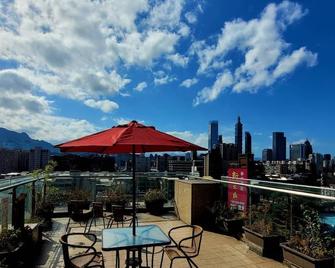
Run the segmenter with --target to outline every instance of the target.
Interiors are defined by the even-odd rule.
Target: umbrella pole
[[[135,145],[132,145],[132,160],[133,184],[133,194],[132,199],[133,197],[132,204],[133,213],[132,226],[133,236],[137,235],[136,234],[136,180],[135,176],[136,166],[135,147]]]

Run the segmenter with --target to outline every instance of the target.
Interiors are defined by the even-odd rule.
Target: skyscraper
[[[251,134],[249,132],[245,132],[245,154],[251,154],[252,152],[252,141]]]
[[[213,149],[216,144],[218,144],[218,121],[216,120],[214,120],[209,122],[208,140],[208,149],[209,151]]]
[[[235,144],[237,148],[238,155],[241,155],[242,153],[242,135],[243,125],[240,120],[240,116],[238,116],[238,120],[236,124],[235,125]]]
[[[305,144],[305,159],[308,159],[310,154],[314,153],[313,152],[312,146],[308,140],[307,138],[304,144]]]
[[[273,138],[272,142],[273,142],[272,150],[273,156],[273,160],[276,161],[286,160],[286,137],[284,136],[284,132],[273,132]]]
[[[293,161],[301,160],[305,159],[305,144],[291,144],[290,147],[290,160]]]
[[[272,161],[272,149],[263,149],[262,154],[262,161],[264,162],[268,161]]]

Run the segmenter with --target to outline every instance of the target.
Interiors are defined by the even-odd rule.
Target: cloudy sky
[[[35,138],[57,143],[135,119],[202,145],[207,145],[208,120],[219,120],[224,142],[232,142],[234,133],[233,129],[237,115],[241,116],[244,129],[252,133],[254,153],[258,156],[263,148],[270,147],[272,131],[284,131],[289,142],[297,142],[309,137],[317,151],[335,153],[335,128],[333,123],[334,83],[335,40],[333,8],[334,4],[329,0],[320,5],[315,0],[292,2],[287,1],[213,0],[167,0],[163,1],[147,0],[72,0],[2,0],[0,6],[0,126],[17,131],[24,131]]]

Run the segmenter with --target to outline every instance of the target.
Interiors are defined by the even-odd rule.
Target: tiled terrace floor
[[[266,268],[285,267],[283,264],[266,258],[261,257],[248,249],[247,245],[243,242],[231,237],[215,233],[204,231],[201,249],[199,256],[194,259],[199,267],[218,267],[228,268],[231,267],[239,267],[244,268],[262,267]],[[43,244],[43,252],[36,264],[36,267],[50,267],[54,268],[63,267],[62,251],[58,241],[60,237],[65,231],[65,227],[67,222],[66,218],[55,219],[53,231],[46,233]],[[151,224],[157,224],[166,234],[170,228],[185,224],[173,217],[157,217],[146,214],[139,214],[140,225]],[[115,254],[111,252],[103,252],[106,267],[115,267]],[[101,250],[101,235],[102,225],[97,225],[96,227],[92,227],[92,231],[98,236],[97,250]],[[176,260],[173,267],[180,268],[188,267],[186,260]],[[154,267],[159,267],[161,254],[155,255]],[[71,232],[80,231],[84,230],[77,225],[72,225]],[[169,261],[166,256],[162,267],[169,267]],[[124,253],[120,253],[122,265],[124,262]]]

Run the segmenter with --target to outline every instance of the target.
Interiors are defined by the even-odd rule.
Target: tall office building
[[[245,132],[245,154],[252,154],[252,141],[251,134],[249,132]]]
[[[213,149],[218,143],[219,138],[218,135],[218,121],[216,120],[214,120],[209,122],[208,140],[208,149],[209,151]]]
[[[304,160],[305,158],[305,144],[291,144],[290,147],[290,159],[291,161]]]
[[[262,154],[262,161],[264,162],[268,161],[272,161],[272,149],[263,149]]]
[[[237,148],[238,155],[241,155],[242,153],[242,135],[243,125],[240,120],[240,116],[238,116],[238,120],[236,124],[235,125],[235,144]]]
[[[275,161],[279,161],[286,160],[286,137],[284,136],[284,132],[273,132],[273,141],[272,139],[273,144],[272,148],[273,160]]]
[[[35,148],[30,150],[29,153],[29,170],[31,171],[44,168],[47,164],[49,160],[50,156],[50,151],[46,149],[42,149],[41,147],[35,147]]]
[[[310,154],[313,154],[313,151],[312,146],[308,140],[307,138],[304,144],[305,144],[305,159],[308,159]]]

